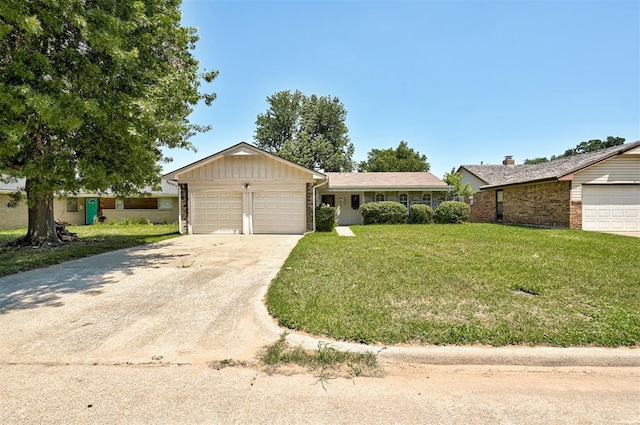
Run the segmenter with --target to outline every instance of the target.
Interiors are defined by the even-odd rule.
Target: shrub
[[[432,208],[428,205],[420,204],[412,204],[409,209],[409,215],[408,217],[409,223],[417,224],[433,223],[434,212]]]
[[[322,232],[330,232],[334,229],[337,224],[336,208],[330,206],[323,204],[316,209],[316,230]]]
[[[373,202],[364,204],[359,208],[364,220],[364,224],[393,224],[402,223],[406,221],[408,213],[407,207],[400,203],[392,201],[384,201],[380,202]]]
[[[151,223],[147,218],[143,217],[134,217],[130,218],[123,218],[117,221],[111,221],[110,224],[115,225],[150,225]]]
[[[437,223],[462,223],[468,221],[470,210],[470,206],[464,202],[452,201],[442,202],[435,212],[434,218]]]

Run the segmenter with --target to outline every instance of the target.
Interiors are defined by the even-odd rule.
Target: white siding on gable
[[[623,155],[640,155],[640,147],[638,147],[636,148],[624,153]]]
[[[480,179],[473,174],[464,169],[459,171],[462,176],[462,184],[469,183],[474,193],[479,192],[481,187],[487,184],[486,182]]]
[[[226,181],[264,181],[293,182],[306,181],[312,179],[309,174],[297,168],[283,162],[272,159],[265,156],[253,155],[232,155],[230,156],[225,156],[214,161],[204,164],[199,167],[187,172],[180,176],[180,181],[214,181],[218,183]]]
[[[583,184],[598,183],[621,183],[640,182],[640,156],[626,155],[622,155],[603,162],[599,164],[576,173],[572,182],[571,197],[571,201],[582,201],[582,188]]]

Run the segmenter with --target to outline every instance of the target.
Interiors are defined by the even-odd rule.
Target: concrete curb
[[[334,340],[330,338],[318,338],[280,327],[269,314],[264,301],[269,286],[265,284],[259,298],[254,299],[253,308],[257,320],[270,332],[275,336],[287,332],[287,342],[294,346],[301,346],[306,349],[317,349],[319,344],[326,343],[339,350],[355,352],[371,352],[378,355],[379,361],[388,362],[442,365],[480,365],[513,366],[545,366],[550,367],[559,366],[622,367],[640,367],[640,348],[566,347],[536,347],[518,346],[496,347],[461,346],[388,346],[368,345]]]
[[[287,338],[288,342],[293,345],[299,345],[307,349],[317,349],[319,343],[327,343],[332,347],[340,350],[356,352],[372,352],[378,355],[379,361],[390,362],[441,365],[485,365],[518,366],[579,366],[602,367],[640,367],[640,349],[626,348],[578,347],[563,348],[559,347],[513,347],[436,346],[412,347],[389,346],[391,347],[365,345],[312,337],[293,332],[289,331]],[[287,330],[280,329],[281,333]]]
[[[269,284],[268,282],[263,288],[258,298],[253,299],[253,308],[256,318],[274,337],[286,332],[288,342],[294,346],[301,346],[306,349],[317,349],[319,344],[327,343],[334,348],[345,351],[358,352],[371,352],[378,355],[378,359],[383,362],[441,365],[477,365],[562,367],[575,366],[604,367],[640,367],[640,348],[566,347],[539,347],[517,346],[496,347],[474,346],[390,346],[368,345],[334,340],[330,338],[319,338],[279,327],[274,319],[270,316],[264,303]]]

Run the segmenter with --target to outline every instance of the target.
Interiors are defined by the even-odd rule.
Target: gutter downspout
[[[179,186],[179,182],[176,180],[172,180],[166,179],[167,184],[168,184],[177,188],[178,188],[178,216],[179,214],[178,221],[179,233],[182,234],[182,225],[181,227],[182,219],[182,211],[181,204],[182,206],[181,197],[181,192]],[[187,232],[188,234],[188,229]]]
[[[314,230],[303,233],[305,235],[309,233],[313,233],[315,232],[316,224],[316,189],[328,183],[328,178],[326,178],[323,182],[316,185],[312,187],[313,201],[313,229]]]

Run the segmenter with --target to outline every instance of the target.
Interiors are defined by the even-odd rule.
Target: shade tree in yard
[[[73,0],[41,1],[7,0],[0,2],[0,170],[4,179],[25,178],[29,217],[27,235],[19,242],[36,245],[60,243],[53,223],[53,196],[58,193],[73,194],[81,190],[99,193],[110,189],[118,197],[138,193],[144,186],[156,186],[159,182],[160,162],[171,160],[163,155],[163,148],[192,148],[188,138],[209,128],[191,123],[188,118],[193,106],[201,100],[210,105],[216,95],[200,93],[201,83],[212,82],[218,71],[202,72],[191,52],[198,38],[195,29],[181,26],[180,0],[125,0],[119,1]]]

